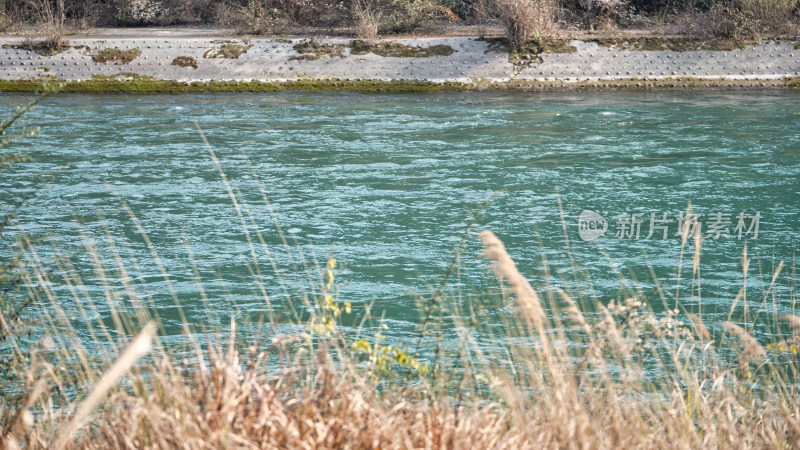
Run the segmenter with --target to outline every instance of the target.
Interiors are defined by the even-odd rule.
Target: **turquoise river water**
[[[742,258],[745,245],[752,259],[747,285],[750,310],[770,315],[795,311],[795,264],[800,218],[800,94],[778,92],[558,93],[527,95],[479,94],[292,93],[105,96],[61,95],[50,98],[24,118],[24,125],[41,127],[39,135],[8,147],[34,158],[2,175],[4,201],[32,192],[34,178],[53,174],[18,211],[21,226],[40,241],[42,264],[58,273],[51,255],[69,256],[102,318],[110,314],[102,282],[119,285],[121,275],[107,241],[111,238],[141,297],[150,296],[169,330],[179,330],[172,288],[193,325],[225,324],[229,315],[254,317],[269,310],[256,279],[262,280],[276,315],[289,314],[282,282],[296,299],[301,286],[331,255],[339,261],[336,279],[338,298],[352,302],[356,315],[372,303],[372,316],[383,317],[396,337],[414,337],[421,313],[415,303],[444,277],[475,205],[483,203],[474,230],[491,229],[501,238],[521,271],[538,290],[545,287],[544,258],[555,283],[578,297],[608,302],[640,288],[659,310],[663,302],[724,320],[743,283]],[[464,302],[485,296],[497,287],[474,234],[467,241],[446,292]],[[681,247],[677,219],[691,201],[703,234],[699,297],[692,281],[693,239],[688,243],[680,282]],[[194,122],[202,128],[240,203],[260,264],[258,276],[241,220]],[[136,225],[121,204],[128,204],[159,255],[170,281],[166,282]],[[292,249],[291,258],[283,247],[258,185],[260,184]],[[276,276],[248,219],[249,210],[279,269]],[[67,285],[54,281],[54,291],[69,312],[75,310]],[[21,95],[2,95],[0,110],[6,112],[26,99]],[[779,261],[785,263],[773,289],[766,291]],[[194,264],[211,308],[203,307]],[[99,275],[92,256],[100,257],[108,271]],[[664,302],[656,295],[653,275],[664,288]],[[124,310],[128,301],[123,295],[111,300]],[[514,314],[513,309],[499,307],[495,315]],[[93,239],[99,250],[80,250]]]

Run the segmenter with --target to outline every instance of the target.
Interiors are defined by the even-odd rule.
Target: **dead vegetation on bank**
[[[20,44],[4,44],[3,47],[7,49],[11,48],[25,50],[30,52],[34,52],[40,55],[48,57],[57,55],[71,48],[70,44],[59,36],[56,36],[37,41],[31,38],[27,38]]]
[[[798,448],[800,437],[799,316],[767,314],[762,320],[774,320],[756,337],[756,319],[745,314],[743,322],[706,323],[701,315],[685,314],[666,303],[681,305],[682,297],[658,289],[647,296],[632,280],[620,281],[620,297],[604,303],[582,292],[568,293],[553,283],[545,261],[543,281],[537,286],[522,274],[501,239],[486,229],[475,236],[469,224],[442,279],[419,299],[420,325],[412,343],[386,339],[388,324],[363,305],[353,305],[338,293],[342,281],[336,261],[296,260],[302,253],[287,242],[280,226],[262,227],[247,201],[226,174],[214,150],[207,149],[242,224],[254,289],[262,295],[264,315],[251,321],[225,317],[207,295],[187,242],[186,280],[192,280],[208,321],[192,324],[175,296],[175,306],[183,333],[168,340],[148,283],[138,266],[128,267],[119,255],[132,249],[106,226],[97,232],[76,224],[102,293],[88,288],[67,254],[22,235],[17,277],[28,288],[39,324],[11,332],[4,312],[0,313],[6,356],[16,363],[7,366],[0,403],[0,443],[7,448],[563,448]],[[446,288],[455,278],[464,251],[478,251],[479,240],[486,270],[495,276],[497,289],[478,300],[466,300]],[[768,287],[754,299],[742,294],[731,300],[731,315],[739,308],[770,308],[771,302],[796,301],[796,290],[776,289],[777,284],[796,286],[795,271],[786,272],[781,262],[772,274],[764,274]],[[109,186],[146,246],[144,250],[163,276],[158,282],[172,292],[176,268],[167,268],[125,199]],[[701,240],[685,232],[680,247],[693,246],[690,298],[699,298]],[[293,274],[274,265],[288,256],[298,266]],[[267,245],[266,232],[281,236],[280,245]],[[267,286],[259,274],[273,272],[275,286]],[[741,267],[745,276],[752,266],[745,252]],[[264,206],[273,211],[260,184]],[[788,299],[772,299],[778,292],[792,296]],[[441,330],[452,330],[453,337],[445,339]],[[96,314],[102,304],[105,318]]]

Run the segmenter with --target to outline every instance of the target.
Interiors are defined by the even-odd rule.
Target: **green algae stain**
[[[450,45],[435,45],[427,47],[415,46],[406,45],[394,42],[382,42],[372,43],[361,40],[354,40],[349,45],[351,54],[358,55],[363,55],[371,53],[384,57],[392,57],[415,58],[438,56],[451,56],[455,51]]]
[[[515,54],[524,55],[538,55],[544,53],[573,53],[577,51],[577,48],[571,45],[568,39],[544,38],[529,41],[521,45],[519,49],[512,52],[510,44],[506,38],[483,38],[478,40],[487,42],[488,45],[485,53],[494,52]]]
[[[179,56],[174,58],[171,65],[176,65],[180,67],[198,69],[198,61],[194,58],[190,56]]]
[[[488,45],[484,53],[495,52],[509,54],[509,62],[514,65],[513,78],[531,64],[543,62],[541,54],[564,53],[573,53],[577,51],[577,48],[570,44],[568,39],[564,39],[546,38],[529,41],[523,44],[517,49],[512,51],[509,41],[505,38],[482,38]]]
[[[521,51],[538,54],[547,53],[573,53],[577,51],[577,48],[571,45],[567,39],[563,39],[545,38],[547,39],[529,41],[521,47]]]
[[[487,48],[484,52],[484,54],[492,52],[499,53],[510,53],[509,44],[506,38],[489,37],[485,38],[479,38],[475,40],[480,41],[487,42]]]
[[[292,56],[289,60],[317,60],[321,57],[326,55],[332,58],[335,57],[344,57],[344,50],[348,47],[340,44],[325,44],[319,43],[313,40],[305,40],[297,43],[292,47],[301,55],[297,56]]]
[[[112,63],[118,65],[123,65],[132,61],[141,55],[141,50],[137,48],[126,50],[122,50],[116,47],[114,48],[105,48],[94,53],[89,53],[95,63]]]
[[[564,39],[551,39],[546,39],[529,41],[524,44],[517,50],[510,53],[509,57],[509,61],[516,66],[523,67],[534,62],[542,62],[540,54],[553,53],[573,53],[577,51],[577,48],[569,44],[569,41]]]
[[[96,74],[92,76],[92,80],[109,81],[144,81],[155,80],[154,76],[146,75],[142,75],[137,73],[131,72],[125,72],[120,74],[112,75],[106,75]]]
[[[437,83],[422,81],[396,80],[387,81],[373,80],[301,79],[283,82],[237,81],[187,82],[158,80],[148,76],[130,73],[113,76],[96,75],[89,80],[66,83],[63,92],[69,93],[100,94],[117,93],[126,94],[214,92],[271,92],[303,90],[308,91],[412,92],[453,92],[476,91],[519,92],[540,91],[647,90],[684,89],[690,90],[717,89],[760,89],[769,88],[800,89],[800,77],[789,77],[779,80],[701,80],[689,77],[683,78],[644,79],[638,78],[595,81],[568,82],[564,81],[514,80],[506,82],[476,79],[466,83],[455,82]],[[23,80],[0,80],[0,92],[35,92],[41,88],[42,79]],[[47,78],[55,83],[63,80]]]
[[[689,37],[639,37],[637,38],[600,38],[588,40],[591,42],[595,42],[604,47],[615,47],[626,50],[647,51],[662,51],[667,50],[676,52],[697,51],[702,50],[725,51],[730,51],[738,49],[743,49],[748,46],[757,44],[757,42],[752,40],[736,39],[705,39]]]
[[[205,58],[214,58],[237,59],[251,48],[253,45],[229,44],[224,44],[220,46],[212,48],[206,51],[203,56]]]
[[[384,57],[411,58],[420,58],[438,56],[451,56],[456,51],[449,45],[435,45],[427,47],[406,45],[394,42],[381,42],[373,43],[361,40],[355,40],[346,45],[340,44],[324,44],[309,40],[297,42],[293,47],[300,55],[289,58],[292,60],[316,60],[323,56],[336,57],[345,57],[344,51],[349,48],[351,55],[365,55],[371,53]]]
[[[5,49],[19,49],[37,53],[37,54],[48,57],[57,55],[71,48],[71,45],[66,41],[62,39],[47,39],[40,42],[27,41],[20,44],[5,44],[1,47]]]
[[[103,93],[172,93],[195,92],[269,92],[303,90],[312,91],[353,91],[376,92],[440,92],[469,90],[466,85],[454,82],[438,83],[418,81],[394,80],[390,81],[374,80],[329,80],[305,79],[282,82],[237,81],[185,82],[158,80],[139,75],[122,77],[129,74],[120,74],[120,76],[96,76],[89,80],[67,83],[62,92],[98,94]],[[41,86],[41,80],[0,80],[0,92],[34,92]]]

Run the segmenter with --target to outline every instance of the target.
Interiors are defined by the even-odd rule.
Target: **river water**
[[[40,241],[42,264],[58,273],[51,256],[69,257],[103,319],[110,313],[102,282],[120,286],[122,278],[108,242],[112,240],[139,296],[150,298],[170,331],[178,332],[179,317],[170,291],[174,291],[192,326],[226,325],[227,316],[254,317],[271,310],[281,317],[302,311],[301,291],[309,294],[327,257],[337,258],[336,296],[351,302],[357,316],[370,304],[373,317],[383,317],[393,335],[414,337],[421,314],[416,302],[425,299],[447,272],[471,215],[477,217],[473,230],[492,229],[536,289],[544,290],[547,276],[576,298],[608,302],[641,290],[658,310],[675,306],[702,314],[708,322],[725,319],[743,285],[742,260],[745,245],[752,260],[747,285],[749,313],[769,316],[795,311],[795,263],[800,217],[800,94],[779,92],[714,92],[653,93],[443,94],[280,93],[114,96],[62,95],[49,98],[22,120],[28,126],[41,126],[40,135],[11,145],[34,159],[3,175],[3,195],[10,199],[33,191],[32,179],[54,174],[19,211],[20,224]],[[497,286],[474,232],[467,240],[445,292],[463,304],[492,295]],[[678,221],[690,201],[701,228],[700,293],[692,278],[693,239],[689,240],[682,260]],[[242,221],[195,122],[204,132],[235,195],[259,263],[256,268]],[[55,282],[54,291],[67,311],[77,311],[65,284]],[[291,248],[287,253],[262,195],[262,189]],[[128,205],[159,255],[155,258],[122,202]],[[2,95],[2,112],[26,100],[22,95]],[[271,265],[255,231],[261,232],[279,275]],[[122,295],[109,301],[123,310],[130,301]],[[772,289],[768,287],[780,260],[785,264]],[[744,321],[744,305],[740,300],[733,315]],[[513,309],[498,307],[496,315],[513,314]],[[99,274],[96,257],[107,270]],[[170,275],[166,282],[158,264]],[[93,241],[99,249],[84,250]],[[270,300],[268,307],[259,280]]]

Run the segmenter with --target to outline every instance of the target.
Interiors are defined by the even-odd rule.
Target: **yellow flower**
[[[352,346],[354,350],[364,353],[368,353],[371,352],[371,346],[368,342],[363,339],[359,339],[359,340],[353,343]]]

